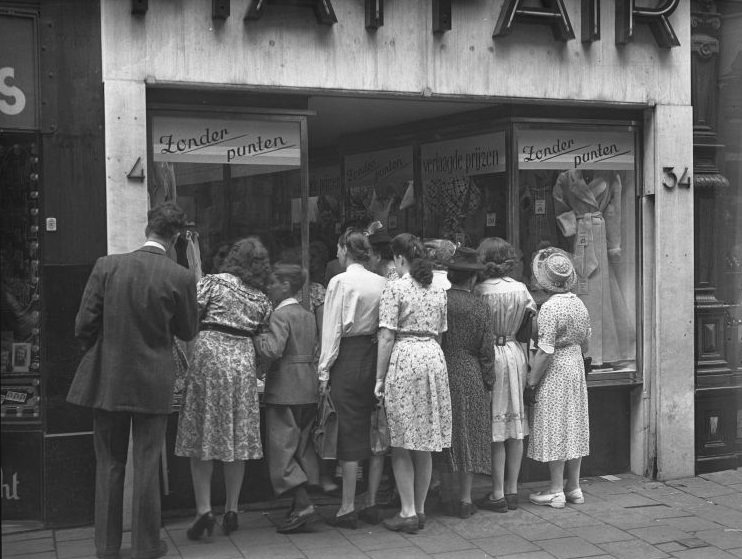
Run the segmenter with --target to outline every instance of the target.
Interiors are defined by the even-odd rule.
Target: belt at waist
[[[515,336],[499,335],[495,337],[495,345],[500,346],[505,346],[507,342],[509,342],[516,341],[514,337]]]
[[[427,333],[421,333],[417,334],[413,333],[397,333],[394,340],[417,341],[423,341],[434,340],[434,335]]]
[[[282,362],[293,364],[312,363],[315,359],[314,355],[308,354],[298,354],[296,355],[290,355],[282,357]]]
[[[198,326],[200,331],[214,331],[234,336],[241,337],[253,337],[254,333],[249,331],[229,326],[219,324],[207,323],[202,323]]]
[[[343,336],[340,341],[341,344],[355,345],[372,343],[373,344],[377,343],[377,338],[376,334],[366,334],[368,335],[363,335]]]
[[[603,218],[603,216],[602,212],[598,211],[599,212],[589,212],[582,214],[577,214],[576,217],[577,220],[595,218]]]

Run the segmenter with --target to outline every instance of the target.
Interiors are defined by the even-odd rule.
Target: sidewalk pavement
[[[192,517],[165,521],[163,535],[169,546],[168,557],[218,559],[256,558],[275,559],[322,559],[389,558],[484,559],[492,557],[510,559],[593,558],[657,559],[671,557],[686,559],[742,558],[742,473],[742,469],[715,473],[663,483],[628,474],[583,479],[584,505],[570,505],[560,510],[532,505],[526,501],[529,492],[544,488],[544,484],[527,484],[520,489],[521,508],[503,514],[481,510],[465,521],[428,510],[427,528],[414,535],[394,534],[383,527],[360,524],[358,530],[336,529],[322,523],[315,524],[305,533],[283,535],[276,533],[274,525],[282,519],[287,510],[275,508],[275,502],[249,506],[240,516],[240,529],[226,538],[217,527],[211,541],[190,542],[184,535]],[[92,527],[7,534],[4,526],[2,557],[24,559],[69,559],[95,556]],[[483,496],[487,492],[486,477],[477,479],[475,497]],[[125,533],[121,559],[130,558],[130,533]],[[319,509],[325,519],[335,512],[336,506],[324,505]]]

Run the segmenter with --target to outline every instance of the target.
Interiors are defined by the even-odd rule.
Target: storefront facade
[[[424,237],[447,238],[475,247],[484,236],[506,237],[524,253],[520,278],[529,283],[528,257],[539,247],[550,243],[574,253],[582,278],[577,290],[592,312],[595,333],[591,353],[596,369],[589,377],[592,453],[585,462],[584,475],[630,472],[666,479],[693,475],[696,468],[694,254],[694,139],[691,76],[691,9],[687,2],[667,1],[654,11],[620,0],[608,3],[572,0],[550,3],[489,0],[457,3],[413,1],[230,1],[101,0],[76,19],[97,18],[102,91],[76,138],[98,145],[86,158],[95,173],[73,189],[91,202],[84,214],[56,188],[43,216],[58,218],[58,232],[45,231],[42,285],[56,292],[43,304],[48,342],[40,342],[50,373],[40,375],[46,395],[41,410],[47,510],[65,484],[53,483],[54,465],[68,462],[79,479],[93,459],[90,416],[62,402],[80,353],[65,348],[78,298],[95,256],[129,251],[141,245],[149,206],[165,199],[176,199],[192,217],[190,239],[174,256],[186,266],[194,248],[200,253],[200,272],[209,272],[221,245],[246,234],[260,235],[274,259],[299,257],[310,270],[313,282],[324,283],[338,233],[348,224],[380,220],[391,235],[408,230]],[[165,508],[192,508],[188,460],[171,456],[177,412],[169,424]],[[261,462],[249,466],[243,499],[267,499]],[[93,507],[89,498],[88,509],[71,520],[49,509],[42,514],[48,523],[83,522]],[[526,460],[523,478],[545,478],[545,469]],[[89,477],[76,490],[93,495]],[[64,142],[52,152],[64,163]],[[76,294],[66,304],[62,292]],[[66,230],[71,215],[79,222]]]

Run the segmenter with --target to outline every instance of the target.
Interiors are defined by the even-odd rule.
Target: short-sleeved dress
[[[423,451],[438,451],[451,446],[451,403],[445,359],[442,350],[435,337],[447,330],[446,302],[446,292],[432,286],[424,287],[412,278],[408,273],[401,278],[388,282],[382,294],[379,310],[379,326],[394,331],[396,335],[385,382],[385,403],[392,447]]]
[[[504,441],[508,439],[522,439],[529,434],[528,420],[522,396],[525,387],[528,364],[525,344],[517,342],[514,337],[527,310],[536,311],[536,305],[525,284],[508,277],[486,279],[475,287],[474,292],[484,297],[488,304],[493,322],[495,338],[495,367],[496,377],[492,395],[492,441]]]
[[[450,449],[445,449],[442,456],[443,467],[446,471],[491,474],[491,422],[489,412],[489,388],[494,382],[494,343],[488,309],[481,297],[453,286],[447,293],[447,316],[448,330],[442,337],[442,347],[446,361],[452,406],[452,443]]]
[[[197,295],[200,313],[200,331],[194,344],[192,362],[187,372],[183,402],[180,414],[175,449],[175,455],[210,460],[232,461],[262,458],[259,423],[259,410],[256,374],[256,359],[252,336],[261,324],[266,324],[272,310],[272,304],[262,292],[244,283],[234,275],[222,273],[205,276],[199,281]]]
[[[539,346],[544,352],[554,354],[536,391],[536,403],[533,413],[532,429],[527,454],[532,459],[543,462],[575,459],[589,454],[589,433],[588,398],[582,354],[590,336],[590,320],[588,312],[582,301],[573,293],[553,294],[541,307],[538,318],[539,332]]]

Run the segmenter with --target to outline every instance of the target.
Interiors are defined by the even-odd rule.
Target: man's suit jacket
[[[173,335],[188,342],[198,333],[198,312],[195,277],[192,272],[172,261],[157,247],[145,246],[131,253],[99,258],[87,283],[76,319],[75,334],[87,349],[76,372],[67,399],[69,403],[106,410],[156,414],[169,414],[176,369],[173,350]]]
[[[318,383],[316,350],[317,340],[316,320],[314,314],[308,311],[298,303],[292,303],[276,309],[272,314],[269,323],[269,332],[253,337],[256,353],[269,360],[278,360],[266,375],[264,398],[265,404],[282,405],[315,404],[318,400]]]

